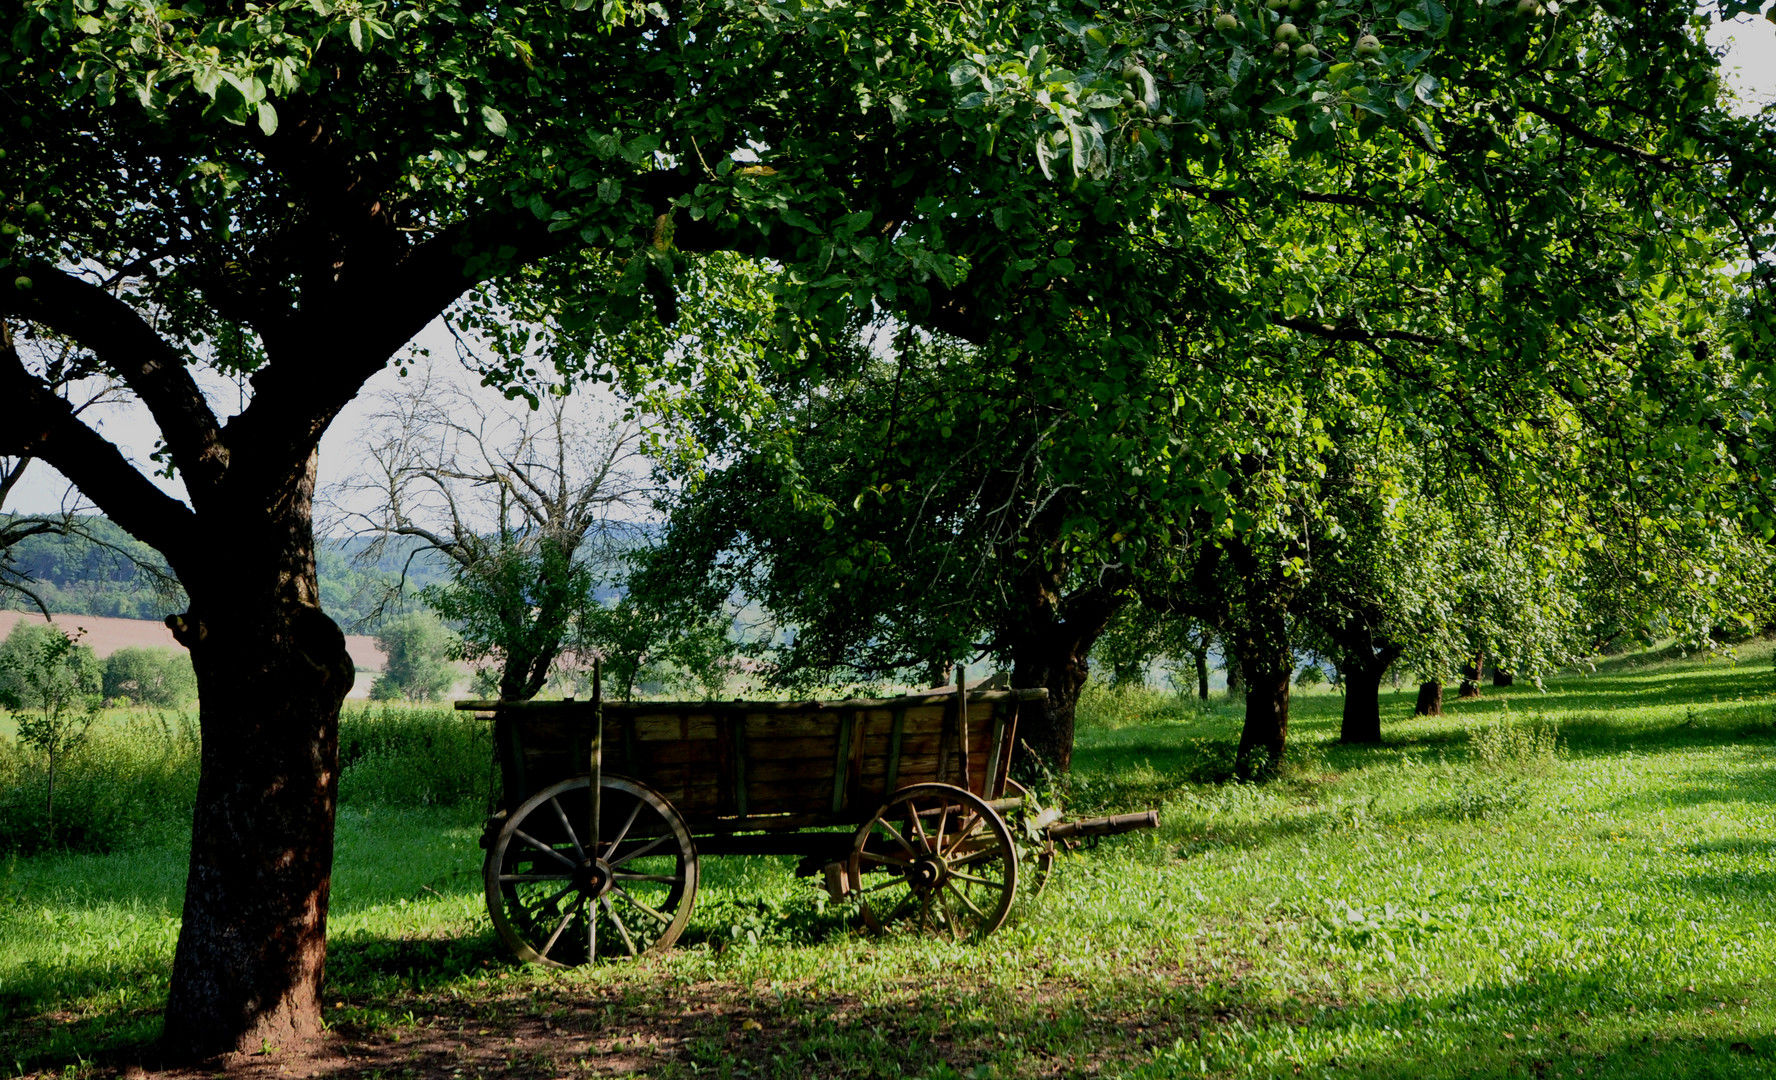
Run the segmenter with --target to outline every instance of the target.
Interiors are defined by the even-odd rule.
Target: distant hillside
[[[157,619],[185,609],[187,599],[176,583],[164,584],[142,566],[166,568],[159,555],[104,518],[85,519],[83,529],[92,538],[39,535],[25,539],[8,553],[14,569],[37,582],[32,587],[51,612],[132,619]],[[374,565],[362,565],[353,558],[366,549],[369,541],[352,538],[330,538],[321,540],[317,552],[317,567],[323,608],[349,632],[374,632],[380,610],[406,574],[405,590],[411,594],[448,576],[443,558],[431,552],[417,553],[421,543],[410,538],[391,542]],[[35,610],[29,600],[12,592],[0,593],[0,609]]]

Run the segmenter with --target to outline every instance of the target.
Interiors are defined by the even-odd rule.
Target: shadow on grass
[[[1289,994],[1224,968],[1211,973],[1157,960],[1139,974],[1088,977],[1032,966],[1015,978],[984,984],[960,956],[956,973],[788,985],[717,978],[686,979],[658,962],[565,976],[506,971],[391,995],[373,1009],[329,1007],[330,1045],[300,1071],[309,1077],[550,1077],[565,1073],[798,1080],[803,1078],[1126,1077],[1153,1080],[1210,1075],[1377,1077],[1404,1080],[1480,1077],[1605,1077],[1629,1080],[1763,1077],[1776,1070],[1776,1042],[1763,1012],[1743,1013],[1739,1002],[1761,1000],[1759,987],[1646,987],[1626,970],[1563,972],[1513,984],[1486,983],[1459,990],[1342,1000],[1330,992]],[[231,1067],[232,1075],[274,1076],[294,1063],[272,1059]],[[132,1055],[113,1052],[101,1066],[123,1067]]]

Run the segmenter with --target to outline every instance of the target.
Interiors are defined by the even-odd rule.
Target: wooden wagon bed
[[[560,966],[667,949],[685,928],[695,899],[700,855],[799,854],[803,874],[821,874],[834,897],[856,903],[860,918],[874,930],[901,920],[960,939],[990,933],[1006,919],[1017,889],[1020,859],[1032,857],[1039,889],[1063,829],[1091,836],[1158,824],[1153,813],[1069,824],[1045,814],[1026,855],[1001,814],[1023,803],[1021,794],[1006,797],[1021,705],[1046,700],[1046,690],[949,690],[889,698],[790,702],[605,702],[595,692],[592,701],[459,702],[457,708],[491,714],[502,778],[501,806],[488,822],[484,875],[490,916],[502,938],[519,958]]]
[[[649,784],[681,813],[694,835],[796,830],[814,826],[854,825],[868,819],[894,791],[911,784],[945,781],[993,801],[1003,797],[1013,751],[1020,704],[1046,700],[1046,690],[969,690],[965,713],[955,692],[876,699],[788,702],[592,702],[462,703],[459,708],[492,707],[507,811],[544,787],[591,771],[594,719],[602,712],[602,768]]]

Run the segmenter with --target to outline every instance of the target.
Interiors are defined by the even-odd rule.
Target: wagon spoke
[[[947,920],[951,940],[961,942],[969,933],[964,927],[947,895],[940,894],[941,904]]]
[[[567,927],[574,914],[584,903],[583,897],[580,902],[570,906],[540,951],[540,955],[546,957],[553,948],[563,932]]]
[[[905,848],[909,855],[917,857],[918,853],[892,824],[884,818],[877,821],[890,835],[895,841]]]
[[[880,864],[895,866],[907,866],[911,860],[905,857],[892,854],[885,855],[865,850],[858,853],[859,858]]]
[[[616,880],[648,882],[670,884],[682,884],[685,879],[681,876],[673,876],[654,874],[620,873],[612,873],[612,879]]]
[[[908,813],[912,829],[917,835],[920,842],[928,851],[931,847],[929,838],[925,832],[918,807],[915,801],[909,798],[907,802]]]
[[[943,843],[948,822],[950,809],[948,803],[941,805],[938,817],[938,827],[935,842],[929,849],[934,852],[941,853],[943,849]]]
[[[550,798],[549,802],[559,820],[575,850],[577,856],[583,861],[586,856],[586,852],[577,838],[577,834],[572,827],[568,817],[556,798]]]
[[[597,948],[598,938],[597,929],[596,906],[589,903],[586,908],[586,917],[588,925],[588,944],[587,963],[595,963],[597,959]]]
[[[570,892],[574,891],[575,886],[572,883],[545,900],[541,906],[552,909],[559,900]]]
[[[870,893],[897,886],[910,887],[904,878],[894,877],[889,880],[858,890],[858,894]]]
[[[605,909],[619,933],[630,956],[633,957],[638,955],[638,951],[628,930],[616,912],[608,895],[599,898]]]
[[[982,820],[977,812],[970,810],[966,827],[959,828],[948,849],[940,849],[939,854],[946,854],[955,851],[973,835],[977,827],[981,824]]]
[[[1003,890],[1004,886],[1003,881],[996,881],[986,878],[959,872],[952,867],[949,872],[951,877],[957,879],[989,887],[998,890]]]
[[[548,855],[571,869],[576,869],[576,864],[560,852],[538,840],[520,829],[515,829],[513,834],[539,851]]]
[[[646,854],[674,837],[669,834],[657,838],[644,845],[632,850],[621,858],[609,860],[609,864],[613,869],[622,866],[636,858]]]
[[[501,874],[498,879],[502,882],[531,882],[554,881],[573,881],[572,875],[564,874]]]
[[[613,884],[612,891],[620,896],[637,909],[664,925],[670,925],[672,919],[639,900],[626,890]]]
[[[628,817],[606,850],[604,855],[607,859],[617,851],[618,847],[634,823],[643,805],[641,801],[637,800]]]
[[[959,866],[967,866],[986,861],[998,860],[1004,858],[1004,851],[996,845],[973,852],[967,855],[947,860],[948,864],[952,869]]]
[[[945,887],[959,899],[976,917],[984,920],[986,916],[963,892],[956,887],[953,881],[945,881]]]

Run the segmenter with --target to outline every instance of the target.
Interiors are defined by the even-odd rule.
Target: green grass
[[[1215,774],[1238,730],[1239,711],[1223,702],[1206,711],[1163,694],[1090,701],[1068,797],[1081,814],[1159,806],[1164,826],[1066,855],[1046,896],[983,946],[954,946],[902,936],[874,940],[850,930],[846,914],[775,859],[708,859],[693,926],[678,950],[660,961],[559,975],[511,967],[487,928],[478,881],[478,806],[435,793],[398,806],[369,802],[368,784],[341,811],[326,1015],[366,1073],[630,1073],[661,1077],[990,1076],[1764,1077],[1776,1070],[1776,681],[1767,644],[1742,651],[1740,663],[1617,657],[1592,674],[1486,693],[1438,718],[1411,718],[1409,690],[1384,697],[1384,747],[1338,747],[1338,695],[1299,695],[1284,778],[1262,786],[1192,782]],[[177,925],[184,852],[166,844],[97,854],[0,857],[0,1048],[0,1069],[59,1068],[152,1039]]]

